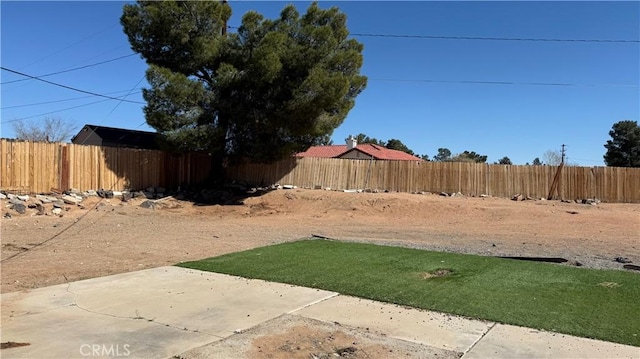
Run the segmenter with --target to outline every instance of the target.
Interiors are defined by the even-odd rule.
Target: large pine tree
[[[151,88],[142,92],[147,103],[144,111],[148,124],[164,135],[171,147],[178,150],[206,150],[211,152],[219,166],[224,159],[240,157],[263,162],[279,159],[323,141],[341,124],[354,104],[356,96],[366,87],[366,77],[359,74],[363,61],[363,45],[349,37],[345,15],[334,7],[324,11],[314,2],[302,17],[293,5],[286,6],[276,20],[270,20],[253,11],[245,14],[236,33],[226,33],[226,24],[231,15],[231,8],[225,3],[214,1],[140,1],[133,5],[125,5],[121,21],[133,49],[144,57],[149,65],[147,78]]]

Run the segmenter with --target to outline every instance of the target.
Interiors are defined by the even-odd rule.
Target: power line
[[[143,75],[140,79],[131,89],[128,94],[122,97],[125,98],[130,95],[133,90],[140,84],[145,77],[145,75]],[[119,106],[122,102],[123,101],[119,101],[116,105],[105,117],[106,118],[114,112]],[[84,144],[91,134],[95,132],[96,128],[92,128],[90,134],[85,137],[84,141],[79,144]],[[137,127],[135,128],[138,128],[142,126],[147,121],[145,121]],[[118,139],[118,141],[125,137],[127,135],[125,134]]]
[[[117,98],[96,93],[75,88],[68,86],[56,83],[23,73],[0,66],[0,69],[30,78],[47,83],[60,87],[68,89],[75,91],[92,95],[109,99],[114,100],[125,102],[140,104],[146,104],[140,101],[122,100]]]
[[[131,53],[133,54],[126,55],[96,63],[92,64],[60,71],[46,74],[37,76],[39,78],[51,76],[59,74],[78,70],[82,69],[96,66],[108,63],[136,55],[135,53]],[[23,81],[27,81],[30,79],[19,79],[17,80],[8,81],[4,82],[0,82],[0,85],[4,85]]]
[[[117,21],[111,25],[81,39],[63,48],[30,63],[21,68],[25,68],[35,64],[50,57],[58,54],[76,45],[96,36],[118,25]]]
[[[495,41],[516,41],[539,42],[571,42],[594,43],[640,43],[640,40],[601,39],[569,39],[547,38],[520,38],[498,37],[483,37],[461,36],[446,36],[424,35],[411,35],[389,34],[354,33],[349,34],[358,37],[372,37],[395,38],[433,39],[456,40],[472,40]]]
[[[603,39],[570,39],[548,38],[529,38],[507,37],[491,37],[469,36],[450,36],[428,35],[389,34],[357,33],[350,33],[351,36],[362,37],[403,38],[428,39],[459,40],[469,40],[492,41],[515,41],[538,42],[572,42],[595,43],[640,43],[640,40]],[[236,26],[226,26],[230,29],[240,29]]]
[[[374,78],[370,78],[369,81],[398,82],[429,83],[441,83],[464,84],[481,84],[504,85],[519,85],[542,86],[554,86],[577,87],[619,87],[638,88],[638,85],[616,84],[588,84],[566,83],[557,83],[535,82],[526,82],[504,81],[483,81],[461,80],[443,80],[421,79],[417,80],[397,79]]]
[[[81,105],[79,105],[62,109],[48,112],[26,117],[10,120],[8,120],[0,122],[2,124],[10,123],[15,122],[21,121],[33,118],[47,115],[55,113],[62,112],[73,109],[88,106],[99,103],[105,102],[111,100],[109,99],[103,99],[105,100],[100,100],[93,102]]]
[[[89,95],[91,96],[85,96],[66,99],[54,100],[42,102],[26,104],[9,106],[4,107],[0,107],[0,111],[1,110],[24,107],[28,107],[41,105],[55,103],[65,102],[83,99],[94,97],[95,96]],[[118,91],[106,93],[107,94],[116,94],[124,92],[128,92],[131,90],[121,90],[123,91]],[[138,92],[128,93],[128,95],[133,94],[141,93],[143,91],[136,91]]]
[[[133,93],[133,92],[141,82],[145,79],[146,75],[143,75],[139,80],[129,91],[126,95],[122,97],[122,98],[107,115],[107,117],[113,113],[119,106],[124,100],[127,97]]]

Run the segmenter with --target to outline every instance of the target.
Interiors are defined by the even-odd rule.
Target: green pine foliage
[[[613,125],[612,129],[609,133],[612,139],[607,141],[604,147],[608,150],[604,156],[604,160],[607,166],[628,167],[640,167],[640,128],[637,121],[631,121],[627,120],[618,122]]]
[[[204,1],[177,2],[173,1],[139,1],[135,4],[124,6],[121,22],[133,49],[144,57],[149,65],[146,76],[151,86],[143,92],[147,104],[144,110],[147,123],[165,136],[167,144],[174,150],[207,150],[221,161],[240,158],[263,162],[275,161],[319,143],[325,143],[335,128],[341,124],[355,104],[355,98],[366,88],[367,78],[361,75],[363,45],[349,36],[345,14],[335,7],[326,10],[313,3],[302,16],[293,5],[286,6],[277,19],[270,20],[253,11],[246,13],[236,33],[226,33],[225,26],[231,15],[231,9],[227,3]]]

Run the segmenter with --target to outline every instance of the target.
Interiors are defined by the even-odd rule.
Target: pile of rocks
[[[0,200],[6,200],[5,207],[18,214],[26,214],[30,208],[32,215],[55,215],[62,216],[63,212],[68,211],[71,205],[82,207],[81,202],[86,197],[79,193],[70,191],[62,194],[56,194],[52,193],[46,194],[39,194],[34,196],[24,195],[20,195],[4,192],[0,192]],[[6,212],[4,218],[12,218],[12,212]]]
[[[24,215],[31,211],[31,215],[52,215],[61,216],[73,207],[86,208],[81,204],[87,197],[98,197],[106,199],[119,199],[126,202],[134,198],[151,199],[157,199],[165,197],[165,189],[160,187],[149,187],[144,190],[138,191],[117,191],[100,189],[96,190],[80,191],[76,189],[71,189],[62,193],[53,192],[40,194],[34,196],[13,194],[5,191],[0,191],[0,200],[5,201],[5,207],[12,211],[7,211],[4,215],[5,218],[10,218],[16,214]]]

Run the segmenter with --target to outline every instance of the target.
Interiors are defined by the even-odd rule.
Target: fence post
[[[69,157],[68,148],[65,144],[60,145],[61,148],[59,161],[60,161],[59,165],[60,171],[60,181],[58,184],[59,189],[65,191],[70,189],[70,178]]]

